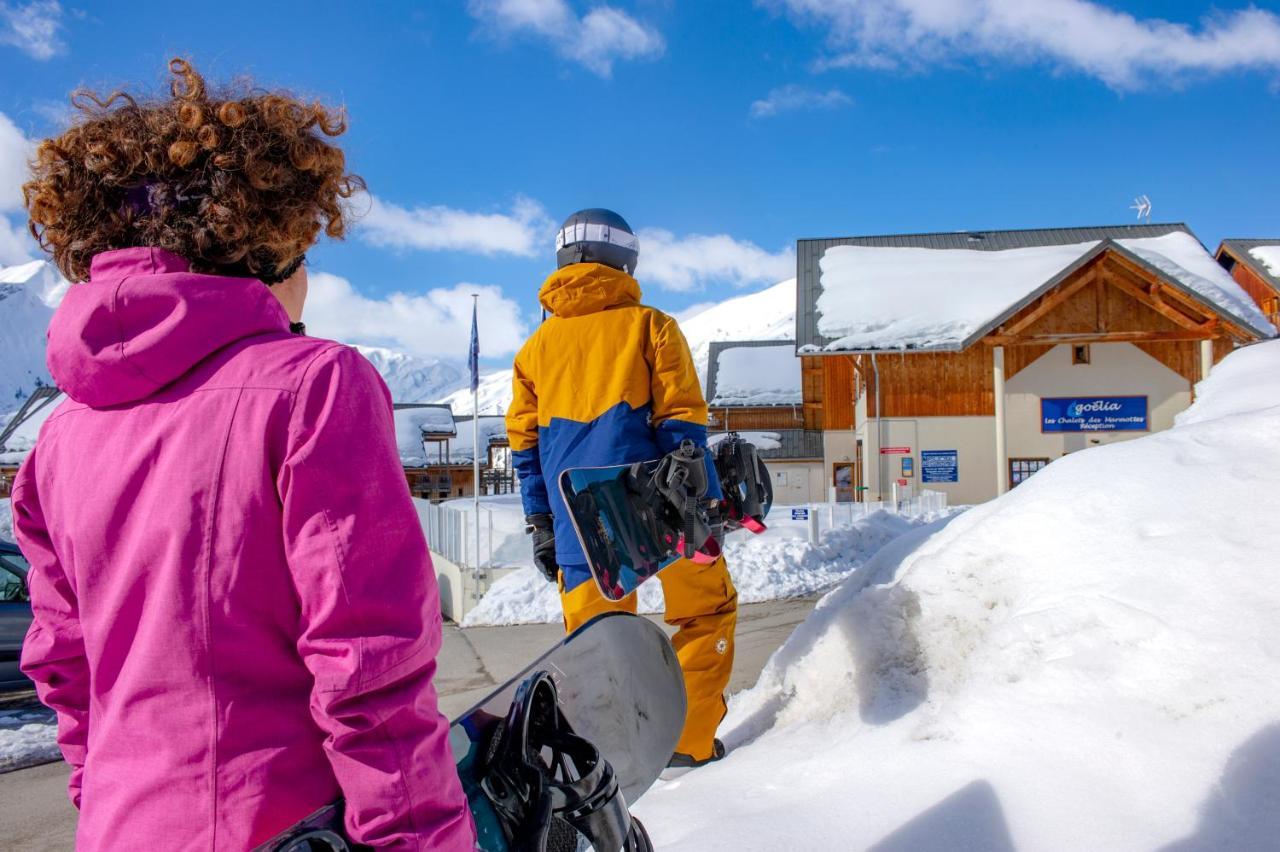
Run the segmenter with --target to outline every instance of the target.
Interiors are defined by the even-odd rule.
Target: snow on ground
[[[0,773],[62,759],[56,741],[56,724],[53,712],[41,706],[32,706],[15,709],[0,709]]]
[[[725,555],[742,604],[808,595],[829,588],[854,572],[888,542],[925,523],[880,511],[846,526],[825,531],[816,547],[807,541],[807,524],[783,518],[782,509],[770,518],[771,528],[759,537],[743,531],[732,533],[726,542]],[[474,609],[463,618],[463,627],[556,622],[562,620],[558,591],[534,567],[524,567],[497,580]],[[642,613],[662,612],[664,603],[660,582],[642,584],[638,606]],[[525,558],[531,561],[531,550]]]
[[[943,249],[842,245],[829,248],[820,261],[821,293],[817,297],[818,332],[833,341],[825,348],[832,351],[871,349],[956,347],[1099,246],[1097,240],[1075,244],[998,250]],[[1265,334],[1272,328],[1258,307],[1192,235],[1180,230],[1156,238],[1118,239],[1115,243],[1184,287]]]
[[[1063,457],[1001,499],[896,539],[824,600],[769,662],[755,688],[736,696],[720,732],[732,751],[725,760],[660,784],[634,806],[662,850],[817,849],[940,850],[1135,850],[1274,849],[1280,831],[1280,590],[1275,545],[1280,505],[1280,342],[1266,342],[1231,354],[1198,389],[1196,404],[1168,431]]]
[[[723,349],[717,352],[714,387],[707,392],[714,395],[711,405],[798,405],[802,403],[801,375],[801,363],[795,354],[794,343],[789,342],[773,346],[740,346]]]

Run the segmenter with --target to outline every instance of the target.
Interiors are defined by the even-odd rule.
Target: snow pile
[[[468,382],[465,366],[460,363],[443,359],[425,359],[387,348],[356,345],[353,347],[372,363],[387,384],[394,403],[420,403],[433,402]]]
[[[15,542],[15,538],[13,524],[11,502],[9,498],[0,499],[0,540],[11,542]]]
[[[0,359],[0,413],[10,412],[19,408],[23,400],[38,387],[53,383],[45,364],[46,329],[54,311],[44,298],[60,299],[62,280],[55,267],[45,261],[36,260],[23,265],[0,269],[0,341],[3,347],[3,355]]]
[[[0,773],[62,759],[56,741],[56,725],[53,712],[41,706],[34,706],[29,708],[0,710]]]
[[[818,332],[833,341],[824,348],[830,351],[907,348],[956,348],[1099,246],[1098,241],[1074,244],[998,250],[938,249],[907,247],[834,246],[826,251],[820,262],[820,291],[816,303]],[[1272,329],[1256,305],[1190,233],[1176,231],[1160,237],[1116,240],[1117,244],[1180,285],[1263,334]]]
[[[1273,849],[1280,832],[1280,567],[1274,554],[1280,495],[1280,342],[1268,342],[1231,354],[1198,389],[1196,404],[1169,431],[1063,457],[1006,496],[932,528],[900,537],[825,600],[770,661],[756,687],[736,698],[721,732],[732,751],[725,760],[656,787],[634,809],[665,850],[769,848],[1058,850]]]
[[[743,532],[734,533],[726,542],[725,555],[742,604],[813,594],[836,584],[854,572],[887,543],[926,522],[879,512],[858,520],[853,525],[826,531],[817,547],[807,542],[805,524],[782,519],[780,511],[767,532],[758,536]],[[535,569],[529,566],[500,578],[462,622],[463,627],[556,622],[562,620],[558,590]],[[662,612],[664,603],[660,582],[648,582],[640,587],[639,611],[648,613]]]
[[[1249,250],[1249,254],[1261,263],[1274,278],[1280,279],[1280,245],[1272,245],[1268,246],[1257,246]]]
[[[803,402],[801,384],[801,363],[795,352],[794,343],[789,341],[775,346],[738,346],[722,349],[717,353],[714,374],[714,387],[709,389],[709,393],[715,395],[710,404],[718,406],[736,406],[797,405]]]

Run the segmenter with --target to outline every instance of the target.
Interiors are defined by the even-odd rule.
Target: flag
[[[479,380],[479,349],[477,315],[477,306],[473,302],[473,313],[470,344],[469,361],[471,384],[472,393],[478,392]]]

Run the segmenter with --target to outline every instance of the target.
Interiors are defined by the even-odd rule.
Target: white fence
[[[492,512],[485,513],[482,506],[480,526],[480,551],[477,559],[476,546],[476,535],[472,513],[462,511],[444,504],[434,504],[418,499],[418,510],[430,548],[458,566],[478,569],[492,563],[493,535]]]
[[[818,543],[822,532],[839,527],[848,526],[877,512],[883,511],[909,518],[920,518],[943,513],[948,509],[947,494],[927,490],[918,493],[907,499],[895,501],[869,502],[832,502],[795,506],[775,506],[769,517],[791,513],[791,519],[798,519],[798,513],[808,522],[808,538],[813,543]]]

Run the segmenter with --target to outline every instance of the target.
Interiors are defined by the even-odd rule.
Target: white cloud
[[[792,84],[771,90],[765,98],[754,101],[750,108],[750,115],[755,118],[771,117],[783,112],[803,110],[832,110],[852,104],[852,100],[843,92],[838,89],[830,89],[824,92],[814,90]]]
[[[1139,18],[1090,0],[818,0],[763,0],[766,4],[789,11],[795,18],[826,28],[832,55],[821,63],[826,66],[911,67],[959,59],[996,59],[1019,63],[1044,62],[1093,76],[1118,89],[1135,89],[1157,80],[1176,81],[1192,75],[1250,69],[1280,70],[1280,17],[1254,7],[1206,16],[1197,28],[1156,18]]]
[[[34,152],[36,141],[27,138],[19,128],[4,113],[0,113],[0,212],[23,209],[21,186],[28,178],[28,161]]]
[[[517,198],[510,213],[482,213],[460,210],[441,205],[407,208],[370,196],[370,211],[359,221],[357,232],[362,240],[378,246],[432,251],[451,250],[491,255],[502,254],[533,256],[550,244],[553,224],[540,204],[526,198]]]
[[[737,240],[727,235],[691,235],[679,238],[663,229],[645,229],[640,232],[640,258],[636,274],[642,283],[654,283],[665,289],[676,291],[688,291],[699,289],[709,282],[727,282],[737,286],[757,284],[772,284],[795,275],[795,255],[790,247],[773,254],[750,242]]]
[[[324,272],[314,272],[309,275],[309,291],[303,316],[310,333],[344,342],[387,347],[423,357],[442,356],[465,359],[468,352],[472,311],[472,293],[479,293],[479,328],[482,356],[487,358],[512,354],[521,344],[528,332],[517,303],[505,297],[498,286],[459,284],[451,288],[438,288],[419,293],[396,292],[378,300],[359,293],[347,279]]]
[[[35,244],[21,225],[12,222],[7,216],[0,215],[0,267],[12,266],[24,263],[34,259]]]
[[[601,77],[610,78],[615,61],[655,58],[665,52],[665,40],[657,30],[638,21],[622,10],[606,5],[597,5],[580,18],[566,0],[468,0],[468,10],[487,33],[500,36],[531,35],[548,41],[561,57],[580,64]]]
[[[37,0],[24,4],[12,4],[0,1],[0,45],[14,47],[37,60],[47,60],[65,50],[58,34],[61,28],[62,9],[56,0]]]

